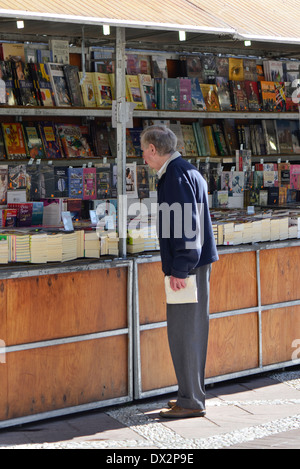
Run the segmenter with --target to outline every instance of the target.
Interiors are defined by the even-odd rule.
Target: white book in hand
[[[176,304],[197,303],[198,301],[196,275],[190,275],[185,279],[186,283],[186,287],[181,289],[177,291],[172,290],[170,286],[170,276],[165,276],[165,285],[166,299],[168,304]]]

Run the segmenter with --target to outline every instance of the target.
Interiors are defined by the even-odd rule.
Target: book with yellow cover
[[[130,99],[130,101],[136,103],[135,109],[144,109],[144,106],[141,93],[139,79],[137,75],[126,75],[126,82],[128,87],[128,91]]]
[[[244,80],[244,69],[243,60],[244,59],[240,58],[229,57],[229,80],[233,80],[242,81]]]
[[[112,92],[110,79],[109,74],[105,73],[93,72],[92,75],[94,87],[96,103],[97,106],[103,108],[112,107]]]
[[[78,72],[82,94],[84,105],[87,107],[96,107],[96,101],[93,78],[93,72],[82,72]]]

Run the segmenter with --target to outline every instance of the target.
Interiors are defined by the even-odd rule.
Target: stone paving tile
[[[230,449],[268,449],[272,450],[277,449],[286,449],[284,450],[293,449],[300,449],[300,429],[297,429],[281,433],[267,437],[258,439],[248,442],[230,446],[229,450]]]

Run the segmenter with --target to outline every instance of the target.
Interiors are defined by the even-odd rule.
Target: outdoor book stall
[[[145,3],[112,1],[109,8],[100,2],[32,2],[30,7],[19,2],[8,10],[5,2],[0,2],[0,218],[0,427],[106,406],[176,390],[176,381],[167,343],[164,286],[156,234],[155,177],[143,163],[138,140],[143,127],[158,121],[170,126],[178,136],[179,151],[197,167],[208,182],[213,223],[220,259],[213,267],[211,280],[210,331],[206,378],[209,383],[300,363],[298,356],[300,289],[298,285],[300,253],[298,204],[300,199],[300,142],[297,82],[300,78],[300,35],[297,9],[288,1],[277,0],[279,15],[272,15],[272,37],[261,20],[275,2],[257,2],[250,21],[248,8],[240,1],[237,15],[235,2],[193,2],[165,0],[163,12],[158,2]]]

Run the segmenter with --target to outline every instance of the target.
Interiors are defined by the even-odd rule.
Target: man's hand
[[[174,276],[170,276],[170,286],[173,291],[177,291],[181,289],[186,287],[186,283],[185,279],[173,277]]]

